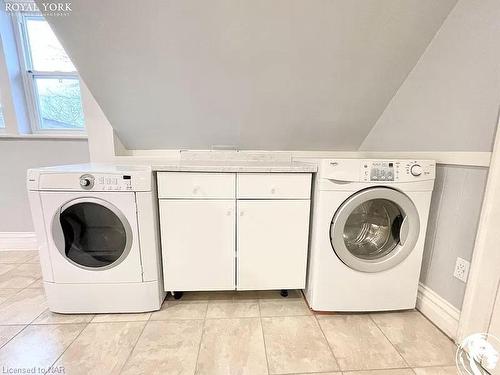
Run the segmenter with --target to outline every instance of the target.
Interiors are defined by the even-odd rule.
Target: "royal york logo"
[[[17,13],[21,12],[26,13],[32,13],[41,14],[45,16],[64,16],[70,14],[72,11],[72,2],[44,2],[36,3],[30,0],[22,1],[16,1],[4,0],[4,8],[6,12],[11,13]]]

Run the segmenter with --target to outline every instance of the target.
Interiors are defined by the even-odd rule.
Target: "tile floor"
[[[417,311],[368,314],[312,314],[299,291],[292,291],[286,300],[276,292],[210,292],[186,293],[180,302],[167,297],[160,311],[142,314],[57,315],[48,311],[40,279],[41,275],[36,251],[2,251],[0,255],[0,368],[2,372],[29,369],[40,372],[51,367],[52,373],[77,374],[252,374],[312,374],[381,375],[442,375],[457,374],[454,364],[455,345]]]

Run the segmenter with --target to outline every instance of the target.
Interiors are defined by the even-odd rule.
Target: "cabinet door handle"
[[[244,211],[240,211],[240,216],[244,216]]]
[[[195,186],[193,189],[193,194],[197,194],[199,190],[199,186]]]
[[[275,194],[276,190],[274,187],[272,188],[271,189],[271,194]]]
[[[227,216],[231,216],[232,212],[231,210],[228,210],[226,213]]]

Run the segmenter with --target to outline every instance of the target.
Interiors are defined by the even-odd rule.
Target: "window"
[[[19,49],[22,53],[21,61],[24,72],[24,84],[26,92],[33,133],[48,132],[83,132],[85,129],[78,74],[73,64],[47,22],[42,16],[30,15],[19,15],[19,34],[18,41],[21,45]]]

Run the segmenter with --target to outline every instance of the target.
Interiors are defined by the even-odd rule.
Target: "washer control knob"
[[[88,190],[92,188],[94,185],[94,177],[91,175],[87,174],[80,176],[80,186],[84,189]]]
[[[414,164],[410,169],[410,172],[412,175],[417,177],[421,175],[423,171],[422,167],[418,164]]]

